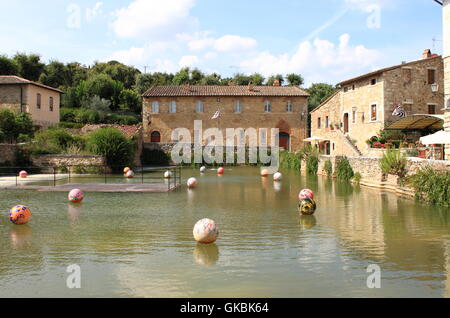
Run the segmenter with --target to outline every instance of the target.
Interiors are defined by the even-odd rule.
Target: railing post
[[[104,170],[105,184],[107,184],[107,178],[106,165],[104,165]]]
[[[70,184],[71,182],[71,166],[68,166],[69,181]]]
[[[53,168],[53,185],[55,188],[56,184],[56,170],[54,166]]]
[[[144,184],[144,173],[143,166],[141,163],[141,172],[142,184]]]

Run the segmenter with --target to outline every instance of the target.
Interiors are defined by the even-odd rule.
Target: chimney
[[[422,59],[427,59],[432,57],[432,54],[430,49],[425,49],[427,50],[424,50],[422,57]]]
[[[254,86],[252,82],[251,81],[248,85],[248,89],[251,93],[254,89]]]
[[[281,86],[280,81],[279,79],[275,79],[273,85],[274,86]]]

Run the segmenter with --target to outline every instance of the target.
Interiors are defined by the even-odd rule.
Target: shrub
[[[426,167],[420,169],[416,174],[407,178],[406,183],[415,189],[417,199],[423,200],[431,204],[444,206],[446,207],[450,207],[450,171],[439,172],[430,167]]]
[[[132,163],[134,156],[134,142],[130,139],[126,138],[119,130],[112,128],[102,128],[91,133],[88,137],[88,148],[93,154],[101,155],[105,157],[108,165],[115,170],[121,169],[119,167],[129,165]]]
[[[319,162],[319,154],[314,152],[309,155],[306,160],[306,169],[308,174],[313,175],[317,175]]]
[[[36,154],[40,154],[44,153],[51,154],[57,154],[62,152],[66,150],[69,145],[73,142],[73,137],[64,129],[59,128],[55,129],[50,129],[37,133],[35,137],[35,142],[32,147],[33,153]]]
[[[402,179],[406,174],[406,156],[399,150],[388,149],[384,154],[380,162],[380,166],[383,173],[391,174],[398,176]]]
[[[329,178],[330,177],[331,177],[333,173],[332,164],[331,160],[327,160],[324,165],[324,170]]]
[[[67,122],[60,122],[57,126],[58,128],[75,129],[80,129],[84,127],[86,125],[81,123]]]
[[[359,184],[362,178],[361,174],[358,172],[354,174],[353,179],[355,182]]]
[[[337,162],[336,167],[336,176],[338,180],[344,181],[348,181],[352,179],[354,175],[354,172],[347,158],[345,157],[344,157]]]
[[[284,169],[287,169],[300,170],[301,166],[301,162],[300,155],[299,153],[293,153],[286,151],[281,151],[280,154],[280,167]]]

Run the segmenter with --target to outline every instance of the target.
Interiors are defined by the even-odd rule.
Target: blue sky
[[[433,37],[442,41],[442,9],[431,0],[226,0],[170,0],[58,1],[54,0],[28,1],[24,0],[8,1],[0,0],[0,54],[12,55],[16,52],[40,53],[45,61],[56,60],[65,62],[78,61],[88,65],[96,61],[118,60],[143,70],[176,72],[182,66],[198,67],[207,73],[216,72],[228,77],[237,72],[248,73],[259,72],[267,76],[278,73],[302,73],[308,84],[315,82],[327,82],[333,84],[350,77],[382,67],[420,58],[422,51],[427,48],[433,49]],[[436,53],[442,53],[442,42],[437,41],[434,48]]]

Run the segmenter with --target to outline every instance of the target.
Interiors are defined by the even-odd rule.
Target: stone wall
[[[15,154],[18,146],[14,144],[0,144],[0,165],[14,165],[16,160],[16,156]]]
[[[86,155],[88,156],[63,155],[42,155],[40,156],[36,156],[32,158],[33,165],[41,167],[44,166],[53,166],[57,167],[62,166],[92,166],[105,165],[107,160],[102,156]]]
[[[352,168],[355,173],[359,172],[362,178],[360,184],[366,186],[374,187],[399,192],[410,195],[414,194],[412,190],[404,187],[400,187],[398,183],[398,177],[396,176],[383,174],[383,173],[380,167],[380,158],[374,157],[347,157],[348,160]],[[429,160],[417,158],[407,158],[407,175],[413,175],[419,171],[423,167],[429,166],[439,171],[448,171],[450,168],[450,161],[445,161]],[[326,175],[324,169],[324,165],[327,160],[332,161],[333,170],[333,174],[336,170],[336,163],[343,157],[335,156],[320,156],[318,175]],[[302,169],[306,164],[302,162]]]
[[[179,128],[186,128],[191,132],[192,143],[194,136],[194,120],[202,120],[203,130],[210,128],[220,128],[225,138],[225,128],[253,128],[257,129],[264,128],[269,128],[267,140],[270,144],[270,128],[279,128],[281,132],[287,132],[290,136],[290,147],[292,151],[300,150],[307,135],[307,97],[257,97],[183,97],[144,98],[143,107],[144,142],[151,142],[151,132],[159,132],[161,136],[161,142],[172,142],[172,130]],[[204,113],[195,113],[196,100],[204,101]],[[267,99],[272,102],[272,112],[264,113],[264,103]],[[234,104],[238,99],[242,104],[242,113],[234,113]],[[177,113],[169,113],[169,105],[171,101],[176,101]],[[152,113],[152,101],[158,101],[160,113]],[[289,100],[293,105],[293,113],[286,112],[286,105]],[[221,115],[219,119],[212,120],[213,115],[220,109]]]

